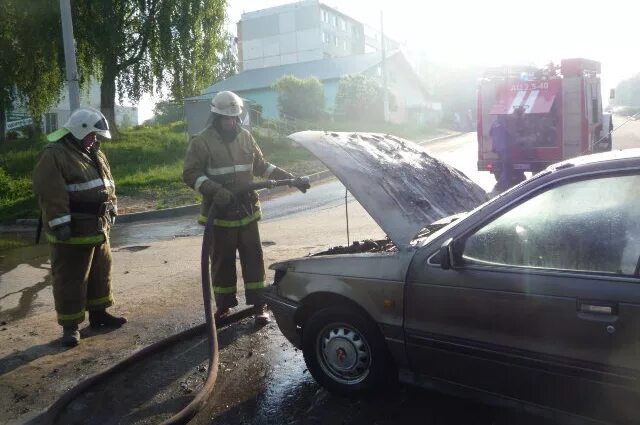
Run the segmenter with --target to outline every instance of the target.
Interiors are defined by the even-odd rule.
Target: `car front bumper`
[[[282,297],[277,292],[277,286],[273,285],[263,292],[264,299],[273,313],[279,328],[283,335],[297,348],[301,349],[301,330],[297,325],[295,318],[295,314],[300,307],[300,304]]]

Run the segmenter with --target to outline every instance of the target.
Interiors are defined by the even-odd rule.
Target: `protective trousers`
[[[221,309],[235,307],[238,303],[236,295],[237,291],[236,283],[237,279],[236,268],[236,251],[239,252],[245,291],[246,305],[256,305],[261,303],[258,293],[265,285],[265,275],[263,255],[257,220],[243,226],[233,227],[214,226],[214,238],[211,270],[214,294],[217,308]]]
[[[509,147],[507,146],[497,152],[499,156],[501,164],[499,177],[497,181],[497,188],[501,190],[505,190],[509,188],[512,182],[513,168],[511,153]]]
[[[81,323],[85,318],[85,310],[100,310],[109,307],[114,303],[111,291],[111,270],[112,258],[108,237],[105,242],[99,245],[51,244],[51,264],[53,280],[53,292],[58,323],[63,326]]]

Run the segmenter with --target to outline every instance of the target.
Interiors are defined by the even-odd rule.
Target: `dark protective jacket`
[[[113,219],[117,213],[115,186],[108,162],[105,156],[100,150],[100,144],[96,142],[89,153],[81,148],[68,135],[60,140],[47,144],[41,153],[33,173],[33,189],[41,208],[45,235],[49,242],[57,243],[96,245],[102,243],[108,235]],[[67,241],[58,241],[51,229],[56,227],[65,224],[71,225],[72,237]]]
[[[206,221],[206,217],[212,200],[204,194],[211,193],[221,187],[231,190],[245,186],[253,181],[254,176],[275,179],[283,179],[292,177],[289,173],[265,161],[261,151],[251,134],[245,129],[241,129],[233,141],[225,143],[213,125],[211,125],[192,138],[189,144],[184,162],[183,179],[187,185],[203,195],[201,211],[198,221],[202,224]],[[219,211],[215,224],[219,226],[230,227],[243,226],[260,218],[260,208],[257,193],[251,192],[240,196],[238,200],[229,207]]]

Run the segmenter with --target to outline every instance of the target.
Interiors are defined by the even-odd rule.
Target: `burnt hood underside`
[[[421,229],[435,220],[472,209],[488,199],[486,192],[456,169],[430,156],[417,144],[394,136],[369,133],[343,133],[316,131],[303,131],[288,136],[310,151],[333,172],[398,247],[405,247]]]

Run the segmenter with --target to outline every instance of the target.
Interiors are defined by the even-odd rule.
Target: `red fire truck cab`
[[[479,83],[477,105],[478,169],[493,172],[497,177],[500,164],[499,158],[492,148],[491,127],[500,115],[504,116],[509,128],[513,169],[520,172],[527,171],[537,172],[556,162],[588,153],[611,150],[611,117],[603,112],[600,81],[600,63],[592,60],[582,59],[562,59],[560,67],[551,64],[541,69],[530,67],[506,67],[487,70]]]

